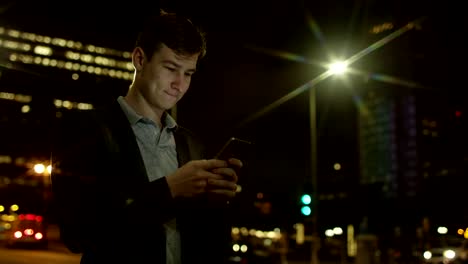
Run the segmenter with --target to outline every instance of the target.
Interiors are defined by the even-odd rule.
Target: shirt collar
[[[128,119],[131,125],[135,125],[137,122],[141,120],[141,121],[146,122],[146,118],[136,112],[135,111],[125,100],[123,96],[118,96],[117,100]],[[162,117],[164,121],[165,127],[169,129],[175,129],[177,128],[177,124],[175,120],[172,116],[166,112],[165,112]]]
[[[163,118],[165,118],[164,122],[165,126],[169,129],[173,129],[177,128],[177,124],[175,120],[169,113],[165,112],[165,115],[164,113]]]
[[[135,112],[131,106],[126,102],[123,96],[119,96],[117,99],[117,100],[121,107],[123,111],[127,117],[131,125],[135,125],[139,120],[143,118],[144,117]]]

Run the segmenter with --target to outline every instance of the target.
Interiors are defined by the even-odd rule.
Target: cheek
[[[185,79],[184,78],[183,86],[182,84],[181,90],[184,94],[189,88],[191,83],[191,79],[189,78]]]
[[[179,89],[178,97],[177,97],[179,101],[182,97],[184,97],[184,96],[186,93],[188,89]]]

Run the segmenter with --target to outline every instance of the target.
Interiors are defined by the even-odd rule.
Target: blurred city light
[[[31,109],[29,105],[23,105],[21,108],[21,112],[23,113],[27,113],[30,112]]]
[[[437,228],[437,232],[440,234],[447,234],[448,230],[447,227],[444,227],[442,226]]]
[[[325,235],[328,237],[332,237],[336,235],[342,235],[343,233],[343,229],[339,227],[335,227],[332,229],[328,229],[325,231]]]
[[[233,246],[233,250],[237,252],[238,250],[239,252],[240,246],[238,244],[234,244]]]
[[[343,233],[343,232],[342,228],[338,227],[334,227],[336,228],[333,228],[333,233],[336,235],[342,235]]]
[[[332,229],[328,229],[325,231],[325,235],[328,237],[333,237],[334,235],[334,233]]]
[[[294,225],[294,227],[296,230],[296,243],[299,245],[303,244],[305,241],[305,229],[304,224],[300,223],[298,223]]]
[[[423,257],[427,260],[428,260],[432,257],[432,253],[430,251],[426,251],[423,253]]]
[[[357,242],[356,242],[354,234],[355,234],[353,225],[348,225],[347,228],[347,234],[346,238],[347,244],[347,255],[351,257],[352,257],[356,256],[357,252]]]
[[[341,164],[339,163],[335,163],[333,167],[334,167],[334,170],[340,170],[341,168]]]
[[[240,249],[242,252],[246,252],[248,248],[246,245],[242,245],[240,248]]]
[[[50,175],[52,171],[52,167],[51,165],[47,165],[47,166],[42,163],[37,163],[33,165],[33,171],[37,174],[46,175],[44,176]]]

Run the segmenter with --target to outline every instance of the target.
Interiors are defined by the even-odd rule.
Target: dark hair
[[[135,47],[139,47],[142,48],[148,58],[151,59],[154,53],[161,48],[161,45],[164,44],[178,55],[190,55],[199,54],[199,59],[203,58],[206,53],[206,44],[205,33],[198,27],[193,24],[191,20],[185,17],[177,15],[176,13],[169,13],[161,10],[159,15],[151,17],[148,19],[143,29],[138,35]]]

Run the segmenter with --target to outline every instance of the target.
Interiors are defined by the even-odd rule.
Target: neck
[[[161,129],[162,127],[162,118],[164,114],[165,111],[160,109],[156,109],[152,107],[144,97],[134,89],[130,89],[127,95],[124,97],[126,101],[138,114],[150,119],[154,121]]]

